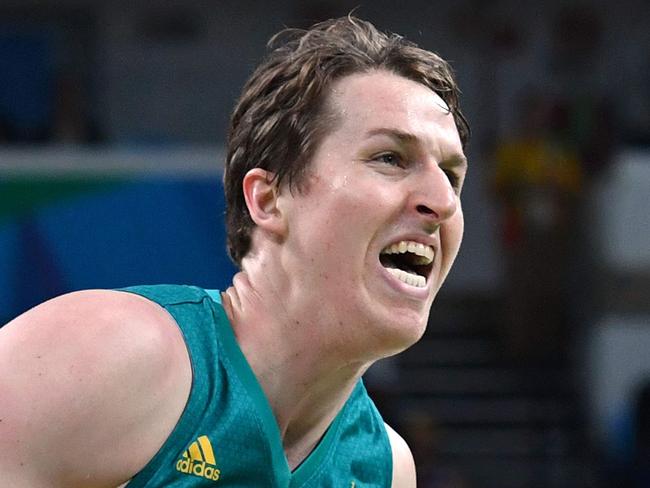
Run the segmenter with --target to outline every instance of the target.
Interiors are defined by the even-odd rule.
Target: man
[[[457,88],[446,62],[394,35],[382,35],[369,23],[350,17],[321,23],[308,31],[288,31],[272,41],[279,44],[249,79],[232,117],[225,176],[229,253],[242,269],[224,293],[183,286],[136,287],[125,291],[84,291],[62,296],[34,308],[5,326],[0,333],[0,479],[10,487],[220,486],[361,487],[415,487],[415,467],[407,444],[381,420],[359,378],[374,361],[401,351],[419,339],[425,330],[429,309],[457,254],[464,228],[459,196],[467,166],[463,151],[468,129],[457,106]]]

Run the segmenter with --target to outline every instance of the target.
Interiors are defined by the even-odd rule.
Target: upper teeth
[[[411,241],[401,241],[387,247],[382,250],[382,254],[401,254],[409,252],[419,257],[414,260],[414,264],[423,265],[428,265],[433,261],[434,253],[433,248],[424,244]]]

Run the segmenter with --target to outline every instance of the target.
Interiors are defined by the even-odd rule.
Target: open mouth
[[[425,287],[432,268],[434,252],[432,247],[412,241],[400,241],[400,242],[390,245],[382,250],[379,257],[382,265],[394,276],[399,280],[409,285],[420,288]]]

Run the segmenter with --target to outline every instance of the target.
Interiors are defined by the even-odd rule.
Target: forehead
[[[434,91],[422,84],[385,70],[379,70],[366,73],[360,73],[347,76],[338,80],[332,85],[328,99],[328,105],[336,119],[335,132],[345,132],[351,135],[373,128],[392,128],[413,134],[425,142],[434,139],[444,138],[462,152],[460,140],[453,116],[444,100]]]

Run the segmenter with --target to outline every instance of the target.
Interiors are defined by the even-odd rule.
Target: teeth
[[[382,254],[401,254],[409,252],[418,256],[413,264],[424,265],[428,265],[433,261],[434,253],[432,247],[423,245],[425,244],[410,241],[401,241],[385,248],[382,252]]]
[[[416,274],[412,274],[407,272],[400,269],[392,268],[386,268],[391,274],[401,281],[409,285],[416,287],[422,288],[426,286],[426,279],[422,276]]]

